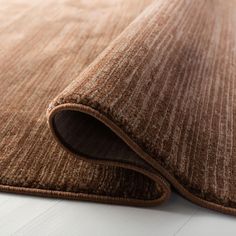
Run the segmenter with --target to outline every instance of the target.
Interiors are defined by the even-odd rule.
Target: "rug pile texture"
[[[236,215],[236,0],[51,0],[43,1],[37,0],[0,0],[0,92],[1,96],[0,115],[0,191],[28,194],[43,196],[142,206],[158,205],[168,200],[173,189],[189,200],[199,205],[225,213]]]

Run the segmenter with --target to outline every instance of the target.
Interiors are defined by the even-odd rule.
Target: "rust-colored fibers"
[[[1,96],[0,115],[0,191],[64,198],[133,205],[151,205],[160,204],[168,199],[172,188],[176,189],[182,196],[199,205],[229,214],[236,214],[236,0],[61,0],[33,1],[0,0],[0,92]]]

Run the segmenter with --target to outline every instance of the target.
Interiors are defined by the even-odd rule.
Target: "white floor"
[[[46,235],[65,236],[122,236],[165,236],[167,235],[188,236],[200,235],[215,236],[219,235],[236,236],[236,217],[232,217],[201,208],[192,204],[180,197],[174,194],[169,202],[162,206],[151,208],[143,208],[120,206],[83,202],[42,198],[10,194],[0,193],[0,236],[9,235],[20,236],[42,236]]]

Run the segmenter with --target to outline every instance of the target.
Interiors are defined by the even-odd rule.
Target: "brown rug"
[[[230,214],[236,214],[236,0],[93,0],[33,1],[0,0],[0,92],[1,96],[0,119],[0,190],[4,191],[65,198],[134,205],[152,205],[159,204],[167,200],[171,193],[171,187],[175,188],[182,196],[202,206]],[[51,130],[47,127],[47,119]],[[47,118],[45,114],[48,105]]]

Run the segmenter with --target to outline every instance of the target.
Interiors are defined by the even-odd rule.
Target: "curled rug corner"
[[[153,3],[128,26],[103,52],[91,65],[87,68],[60,94],[53,101],[50,105],[47,113],[49,125],[54,136],[64,149],[76,156],[88,161],[111,167],[119,167],[139,173],[155,182],[155,187],[145,183],[144,178],[134,178],[133,189],[138,189],[146,196],[140,201],[128,195],[120,200],[116,198],[110,198],[110,202],[139,205],[160,203],[167,199],[171,191],[170,186],[174,187],[178,192],[191,201],[204,207],[230,214],[236,214],[236,92],[235,84],[236,76],[236,2],[232,0],[227,1],[217,0],[213,1],[161,0]],[[112,181],[108,185],[111,189],[120,182],[111,176]],[[106,181],[110,181],[108,175]]]

